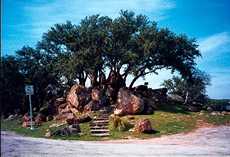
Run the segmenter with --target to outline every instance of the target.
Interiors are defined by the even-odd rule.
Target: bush
[[[114,115],[112,117],[113,128],[116,129],[118,129],[120,131],[128,131],[131,127],[132,129],[133,125],[129,123],[127,119],[122,119],[121,117]]]

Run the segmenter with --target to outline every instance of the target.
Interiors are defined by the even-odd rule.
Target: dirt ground
[[[219,126],[217,127],[203,127],[198,129],[191,133],[171,135],[162,137],[144,140],[138,140],[134,139],[130,140],[103,141],[98,142],[84,141],[72,141],[54,140],[38,138],[25,137],[9,132],[1,131],[1,156],[4,157],[62,157],[112,157],[118,156],[133,157],[151,157],[158,156],[156,157],[185,156],[190,156],[192,157],[197,156],[201,157],[202,156],[213,157],[230,156],[230,126]]]

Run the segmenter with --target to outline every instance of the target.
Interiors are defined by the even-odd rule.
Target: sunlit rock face
[[[148,119],[143,119],[145,120],[140,120],[136,123],[134,127],[134,131],[138,133],[152,133],[153,131],[150,120]]]
[[[136,114],[137,114],[141,113],[144,109],[144,101],[139,97],[133,94],[130,90],[123,88],[121,88],[118,93],[118,95],[116,107],[114,114],[119,115]]]
[[[139,86],[130,90],[125,88],[121,88],[118,93],[117,103],[116,104],[116,108],[114,112],[115,115],[119,115],[138,114],[151,114],[163,103],[167,101],[167,89],[163,88],[159,89],[154,89],[148,88],[145,86]]]

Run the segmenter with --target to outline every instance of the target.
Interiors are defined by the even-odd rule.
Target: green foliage
[[[110,136],[106,138],[95,137],[91,136],[90,131],[89,123],[84,123],[80,124],[82,135],[75,135],[64,137],[56,136],[51,138],[57,139],[72,140],[90,140],[121,139],[126,138],[124,139],[131,138],[150,138],[157,137],[163,135],[174,134],[184,132],[188,132],[193,130],[197,128],[197,123],[201,121],[209,123],[215,125],[230,125],[230,115],[216,115],[214,116],[209,113],[203,113],[201,116],[200,113],[190,113],[188,114],[171,112],[167,111],[166,112],[162,110],[163,111],[157,111],[152,115],[134,115],[136,120],[148,118],[150,120],[153,127],[157,132],[156,134],[134,134],[126,130],[120,131],[117,129],[113,128],[113,123],[111,119],[110,124]],[[1,120],[1,130],[5,130],[12,131],[26,136],[39,137],[43,137],[49,128],[51,124],[56,123],[53,121],[45,122],[39,127],[32,131],[28,128],[24,128],[21,126],[22,122],[21,119],[7,120]],[[126,119],[126,117],[122,117],[122,119]]]
[[[43,105],[45,104],[47,99],[50,99],[47,94],[47,89],[48,85],[50,85],[57,86],[58,84],[57,79],[53,73],[53,69],[51,64],[49,64],[49,59],[45,54],[38,50],[30,47],[23,47],[23,48],[17,51],[16,54],[16,60],[18,61],[19,71],[24,77],[24,83],[21,83],[21,85],[28,84],[33,84],[35,93],[32,98],[33,98],[33,106],[37,108],[38,110]],[[29,106],[28,104],[25,106]],[[12,90],[14,89],[9,89]]]
[[[114,98],[119,88],[125,85],[126,80],[128,76],[134,77],[129,87],[132,88],[137,79],[144,77],[149,73],[153,73],[157,74],[157,71],[164,68],[174,71],[179,71],[185,80],[191,78],[192,73],[196,66],[195,59],[200,56],[195,39],[191,39],[184,35],[178,35],[165,28],[159,28],[155,22],[149,20],[145,15],[137,15],[133,12],[127,11],[121,11],[120,16],[114,19],[104,16],[94,15],[86,17],[77,25],[73,24],[69,21],[63,24],[56,24],[43,34],[42,38],[37,44],[35,48],[25,46],[16,52],[16,60],[18,65],[18,69],[16,73],[23,76],[24,83],[29,83],[35,86],[34,104],[38,109],[48,102],[52,97],[47,94],[47,87],[51,85],[56,89],[60,88],[58,95],[62,95],[64,90],[77,82],[82,85],[85,85],[86,80],[90,78],[92,86],[104,85],[106,86],[113,81],[114,85],[112,88],[117,88],[114,93]],[[114,73],[112,80],[111,82],[109,78],[105,78],[105,72]],[[14,90],[12,87],[8,90]]]
[[[19,72],[19,63],[15,58],[15,57],[8,56],[2,58],[1,61],[0,70],[1,68],[0,83],[0,89],[1,101],[0,99],[1,105],[1,115],[5,115],[14,113],[16,109],[17,110],[23,109],[25,108],[24,103],[25,100],[24,95],[24,79],[23,75]]]
[[[200,56],[195,40],[191,39],[184,35],[177,35],[167,29],[162,29],[158,28],[155,22],[151,22],[145,15],[135,15],[134,12],[125,11],[121,11],[120,16],[114,19],[104,16],[95,15],[87,17],[81,21],[80,25],[75,25],[70,22],[63,24],[57,24],[46,33],[45,32],[42,39],[38,45],[38,49],[43,51],[51,57],[56,58],[56,62],[55,66],[57,71],[60,76],[66,76],[70,80],[76,79],[83,85],[88,77],[91,80],[92,84],[97,84],[104,73],[106,68],[121,75],[125,82],[128,75],[135,76],[130,86],[131,87],[139,77],[143,77],[150,73],[157,73],[157,70],[164,68],[170,69],[173,71],[177,70],[185,77],[191,77],[192,70],[196,67],[195,58]]]
[[[127,131],[134,126],[130,124],[127,119],[122,118],[118,116],[114,115],[112,118],[113,129],[118,129],[120,131]]]
[[[208,105],[219,106],[228,104],[230,101],[230,99],[208,99]]]
[[[165,80],[162,85],[168,89],[170,94],[176,94],[184,98],[185,102],[186,103],[190,103],[193,101],[202,103],[206,103],[207,101],[206,90],[206,86],[210,84],[210,77],[206,73],[199,71],[195,71],[192,76],[191,79],[185,79],[181,77],[175,76],[172,77],[174,78],[167,80]]]

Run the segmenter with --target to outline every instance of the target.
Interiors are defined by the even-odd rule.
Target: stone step
[[[91,129],[108,129],[108,126],[93,126],[91,127],[89,128]]]
[[[91,122],[90,127],[95,126],[108,126],[110,124],[108,123],[92,123]]]
[[[108,127],[108,125],[90,125],[90,128],[95,127],[100,127],[100,128],[104,127]]]
[[[108,122],[91,122],[90,125],[108,125],[110,123]]]
[[[93,133],[91,134],[92,136],[101,137],[110,136],[110,134],[108,133]]]
[[[109,119],[109,117],[107,116],[99,116],[94,119]]]
[[[93,133],[102,133],[109,132],[109,130],[107,129],[94,129],[92,130],[91,128],[90,132]]]
[[[109,120],[109,118],[100,118],[102,117],[94,119],[95,120]]]
[[[108,122],[104,123],[96,123],[92,122],[91,124],[90,122],[90,127],[106,127],[110,124]]]
[[[107,113],[102,113],[98,116],[109,116],[109,114]]]
[[[91,122],[98,123],[106,123],[110,121],[108,120],[94,120]]]

